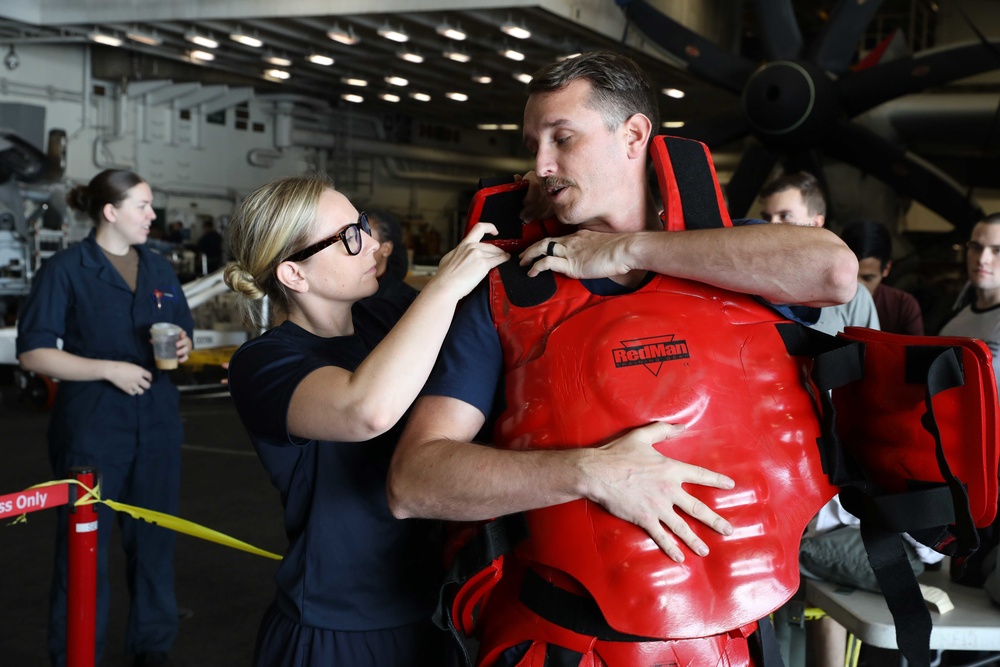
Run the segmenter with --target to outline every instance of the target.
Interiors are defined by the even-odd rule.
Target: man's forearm
[[[677,277],[701,281],[722,288],[760,296],[773,303],[823,306],[844,303],[852,298],[857,287],[857,261],[852,251],[833,233],[820,228],[757,224],[723,230],[693,230],[677,233],[645,232],[632,235],[627,240],[627,254],[634,258],[635,267]]]

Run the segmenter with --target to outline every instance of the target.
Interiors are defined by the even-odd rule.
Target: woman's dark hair
[[[97,174],[87,186],[80,185],[75,187],[68,192],[66,198],[67,203],[71,208],[85,213],[96,226],[103,220],[102,212],[105,205],[110,204],[117,207],[126,197],[128,190],[145,181],[132,171],[107,169]]]
[[[389,278],[397,280],[403,280],[408,272],[409,264],[407,249],[404,243],[402,226],[397,216],[388,210],[367,210],[368,218],[371,226],[378,231],[379,236],[383,241],[387,240],[393,242],[393,251],[387,262],[386,273]]]
[[[891,235],[884,225],[871,220],[862,219],[851,223],[844,228],[841,237],[844,242],[854,253],[859,261],[871,257],[877,258],[880,262],[881,270],[885,269],[892,258],[892,240]]]

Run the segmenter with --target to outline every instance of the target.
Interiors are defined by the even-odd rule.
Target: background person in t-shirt
[[[761,206],[761,219],[771,223],[808,227],[825,227],[826,202],[820,183],[816,177],[806,172],[793,172],[775,178],[763,187],[759,195]],[[866,290],[858,289],[852,299],[846,303],[823,308],[818,321],[810,327],[834,336],[848,325],[880,329],[880,322],[871,293]]]
[[[859,259],[859,281],[867,288],[873,297],[881,328],[886,332],[912,335],[924,335],[923,320],[919,304],[914,296],[902,290],[888,285],[884,282],[892,268],[892,238],[885,226],[870,220],[858,220],[846,226],[841,234],[842,238]]]
[[[992,355],[994,372],[998,373],[998,357],[1000,353],[1000,213],[994,213],[987,216],[973,227],[970,238],[966,245],[966,261],[969,285],[974,297],[970,303],[956,313],[941,329],[940,335],[972,337],[983,341],[989,346]]]

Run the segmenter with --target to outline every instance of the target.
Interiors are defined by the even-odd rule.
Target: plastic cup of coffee
[[[156,367],[161,370],[172,370],[178,368],[177,345],[182,328],[172,323],[166,322],[160,322],[152,325],[150,330]]]

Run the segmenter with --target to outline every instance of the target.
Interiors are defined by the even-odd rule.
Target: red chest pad
[[[687,281],[658,276],[636,293],[609,298],[593,297],[579,282],[557,278],[557,293],[541,306],[517,309],[494,288],[494,317],[505,348],[507,407],[495,428],[495,444],[506,449],[599,446],[638,426],[660,419],[687,425],[684,435],[655,446],[664,455],[731,475],[737,482],[732,492],[693,486],[687,489],[734,524],[735,534],[726,538],[691,520],[690,524],[713,552],[705,559],[690,552],[682,565],[669,560],[641,528],[613,517],[596,504],[581,500],[527,513],[530,537],[516,548],[517,557],[565,573],[585,587],[613,628],[636,635],[677,638],[701,637],[727,631],[761,618],[788,600],[798,587],[798,549],[800,536],[810,518],[836,491],[823,474],[817,442],[820,432],[814,404],[803,383],[804,371],[798,359],[790,357],[775,325],[784,320],[752,298]]]

